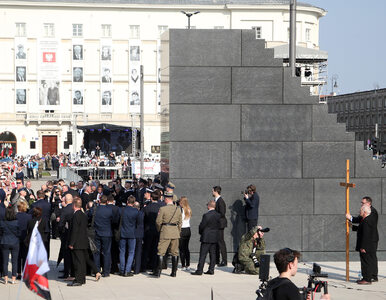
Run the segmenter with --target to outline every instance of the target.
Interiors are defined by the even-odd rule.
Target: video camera
[[[323,286],[324,290],[324,294],[328,294],[328,283],[327,281],[323,281],[317,280],[318,277],[327,278],[328,278],[328,274],[325,273],[321,273],[321,268],[318,264],[314,263],[313,264],[313,269],[311,274],[309,275],[308,280],[308,287],[298,288],[301,293],[302,299],[306,300],[309,292],[311,295],[311,300],[315,299],[314,298],[315,293],[320,293]]]

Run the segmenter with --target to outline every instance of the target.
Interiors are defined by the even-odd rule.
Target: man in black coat
[[[68,286],[80,286],[86,283],[86,270],[87,264],[90,265],[91,269],[96,275],[96,280],[100,280],[99,279],[101,275],[98,271],[94,263],[90,258],[88,252],[88,238],[87,233],[88,219],[86,215],[82,212],[82,201],[78,196],[74,201],[73,205],[74,213],[70,223],[70,230],[69,249],[71,249],[72,258],[74,266],[75,272],[75,277],[74,281],[68,284]]]
[[[61,251],[63,252],[64,264],[64,272],[63,276],[58,277],[61,279],[67,279],[74,276],[74,269],[72,263],[71,251],[68,247],[68,243],[70,238],[69,231],[70,223],[74,212],[72,203],[73,199],[72,195],[68,193],[64,198],[64,201],[62,201],[62,206],[64,206],[61,211],[60,219],[58,223],[58,230],[60,234],[61,244]]]
[[[191,273],[193,275],[202,275],[206,257],[208,252],[210,256],[210,262],[208,271],[204,274],[214,275],[214,271],[216,255],[216,246],[218,242],[221,215],[215,210],[216,204],[215,200],[210,200],[207,206],[208,212],[203,215],[202,220],[199,226],[199,234],[201,235],[200,240],[201,244],[200,249],[199,262],[196,271]]]
[[[215,199],[216,206],[215,209],[221,216],[220,220],[220,224],[218,244],[216,248],[216,264],[221,267],[226,266],[227,266],[227,252],[226,245],[224,239],[224,230],[227,226],[227,220],[225,215],[226,213],[226,205],[224,200],[222,199],[221,194],[221,187],[219,186],[214,186],[212,190],[212,194]],[[220,263],[220,253],[221,252],[222,260]]]
[[[366,234],[360,233],[361,240],[366,246],[366,248],[361,248],[358,244],[359,237],[357,243],[356,251],[360,251],[362,274],[364,279],[358,280],[358,284],[368,284],[375,281],[376,283],[378,280],[378,263],[377,259],[376,252],[378,246],[379,236],[377,227],[378,223],[378,214],[376,209],[372,205],[372,199],[367,196],[362,198],[361,203],[361,216],[353,217],[349,214],[346,215],[346,218],[350,221],[355,224],[359,224],[359,226],[353,226],[353,231],[357,230],[359,235],[360,224],[364,223],[364,218],[362,215],[362,208],[367,206],[370,210],[370,212],[366,219],[364,226]],[[365,278],[362,262],[362,256],[364,260],[364,264],[365,272],[369,273],[369,278]],[[364,249],[365,252],[361,251]]]
[[[30,213],[32,216],[33,208],[36,207],[40,207],[42,210],[42,220],[45,224],[45,230],[46,242],[44,242],[45,247],[47,252],[47,257],[49,260],[50,252],[50,230],[51,226],[50,221],[51,211],[51,207],[50,203],[45,200],[45,195],[44,191],[40,190],[38,191],[37,192],[37,201],[31,204],[30,209]]]
[[[259,205],[259,197],[257,193],[256,192],[256,187],[253,185],[249,185],[247,188],[246,192],[244,194],[244,200],[246,204],[245,207],[246,218],[247,220],[248,232],[257,225],[258,221]]]

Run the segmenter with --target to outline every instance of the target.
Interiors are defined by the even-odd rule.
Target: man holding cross
[[[379,238],[377,226],[378,222],[378,214],[376,209],[372,205],[372,199],[367,196],[362,198],[360,215],[356,217],[352,217],[348,212],[345,217],[352,223],[360,225],[356,226],[353,226],[353,230],[358,232],[356,250],[360,252],[361,269],[363,277],[363,279],[357,281],[358,284],[370,284],[378,281],[378,265],[376,253]]]

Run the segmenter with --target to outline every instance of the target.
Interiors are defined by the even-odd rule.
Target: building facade
[[[255,29],[256,39],[265,39],[267,48],[284,47],[289,41],[289,0],[241,0],[232,2],[207,0],[186,2],[177,0],[89,1],[70,1],[0,1],[2,16],[0,20],[0,96],[0,134],[5,137],[1,144],[7,144],[12,137],[13,153],[23,154],[77,152],[84,141],[85,132],[77,127],[107,123],[127,128],[131,134],[123,135],[126,140],[138,136],[132,129],[139,127],[139,107],[140,99],[144,100],[144,136],[145,152],[159,151],[160,139],[160,96],[162,92],[159,78],[161,66],[160,35],[170,28],[186,28],[189,19],[181,11],[189,12],[200,11],[191,17],[191,29]],[[297,3],[297,46],[314,52],[315,56],[320,55],[319,44],[319,19],[327,13],[323,9],[304,3]],[[144,67],[143,89],[140,85],[140,64]],[[136,149],[132,145],[122,150],[129,153]],[[319,75],[315,64],[315,76]]]
[[[380,152],[384,153],[386,149],[386,89],[380,89],[376,90],[373,90],[340,95],[329,97],[327,101],[329,113],[336,113],[338,122],[342,123],[346,123],[346,130],[350,132],[355,132],[356,140],[364,142],[365,147],[369,146],[373,138],[375,138],[376,126],[378,131],[378,142]]]

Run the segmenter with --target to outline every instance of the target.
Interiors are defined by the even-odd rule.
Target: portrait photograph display
[[[140,113],[141,85],[141,57],[140,52],[141,46],[141,41],[137,39],[130,39],[129,42],[129,109],[131,113]]]
[[[16,104],[19,105],[26,105],[26,89],[20,88],[18,89],[16,89]]]
[[[74,89],[76,90],[73,90],[73,105],[82,105],[84,104],[83,97],[83,90],[78,89]]]
[[[73,47],[73,60],[83,60],[83,45],[78,44],[74,44]]]
[[[103,45],[101,48],[101,60],[108,61],[112,60],[111,59],[111,46],[109,45]]]
[[[25,82],[26,80],[26,67],[24,66],[16,66],[16,81],[19,82]]]
[[[42,80],[40,81],[39,92],[39,104],[42,105],[50,105],[48,106],[56,105],[60,105],[60,81],[50,80]]]
[[[25,47],[23,43],[22,45],[21,43],[17,45],[16,53],[15,58],[18,60],[23,60],[27,59],[27,55],[25,51]]]
[[[83,82],[83,67],[82,67],[76,66],[78,67],[73,67],[73,82]]]

